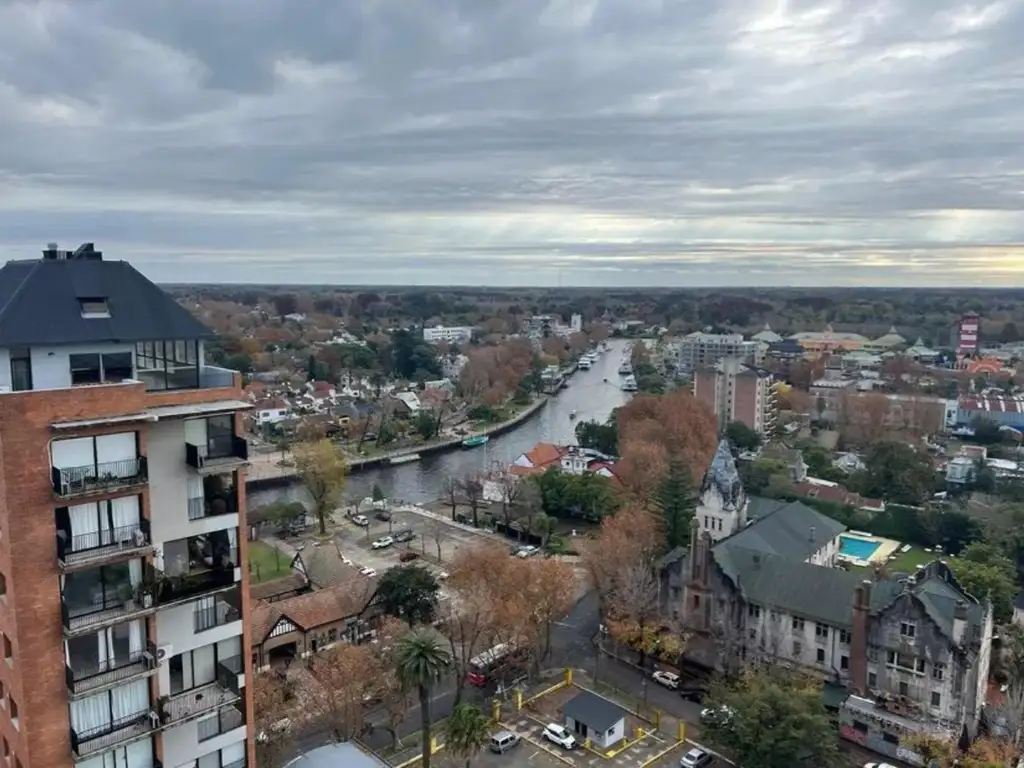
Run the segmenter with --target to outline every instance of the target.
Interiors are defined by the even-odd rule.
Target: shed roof
[[[563,712],[565,716],[585,725],[589,728],[603,733],[609,730],[617,723],[624,718],[626,713],[622,708],[610,701],[598,695],[588,691],[583,691],[564,705]]]

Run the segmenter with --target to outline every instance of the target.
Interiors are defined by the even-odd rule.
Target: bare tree
[[[513,520],[512,510],[525,484],[521,479],[506,468],[502,468],[493,473],[492,478],[500,491],[501,499],[503,520],[506,526],[510,526]]]
[[[443,487],[446,501],[451,506],[451,516],[453,521],[455,521],[461,486],[460,480],[457,477],[446,475],[443,480]]]
[[[443,561],[442,552],[442,543],[448,539],[448,524],[436,519],[430,519],[424,533],[428,534],[436,546],[437,558],[439,561]],[[425,542],[426,535],[423,539]]]
[[[461,480],[460,485],[462,491],[471,510],[474,527],[479,527],[479,509],[484,500],[483,495],[484,488],[481,480],[477,475],[473,474],[465,477]]]

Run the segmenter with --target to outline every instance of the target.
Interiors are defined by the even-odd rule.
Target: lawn
[[[262,541],[257,540],[249,542],[248,553],[250,576],[250,583],[255,584],[289,575],[291,571],[290,564],[291,558],[274,547]]]
[[[933,553],[925,552],[923,548],[915,546],[905,553],[897,554],[895,558],[886,564],[886,568],[890,573],[894,572],[909,573],[914,571],[919,567],[941,556]]]

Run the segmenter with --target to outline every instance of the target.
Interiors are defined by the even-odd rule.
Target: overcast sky
[[[0,248],[5,258],[34,257],[49,239],[69,247],[90,239],[110,257],[128,259],[158,281],[542,285],[1023,285],[1024,266],[1024,0],[970,3],[942,0],[73,0],[64,2],[0,2]]]

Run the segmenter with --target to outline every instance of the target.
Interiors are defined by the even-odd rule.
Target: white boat
[[[417,452],[412,454],[408,454],[392,457],[386,462],[390,465],[395,465],[419,461],[422,457]]]
[[[635,378],[631,375],[625,378],[621,385],[622,391],[629,392],[636,392],[638,388]]]
[[[624,361],[620,366],[618,370],[618,374],[624,376],[632,374],[632,366],[628,361]]]
[[[585,356],[579,359],[578,367],[582,370],[589,370],[592,366],[592,362],[589,357]]]
[[[577,414],[577,412],[576,410],[572,410],[569,416],[570,419],[575,419]]]

